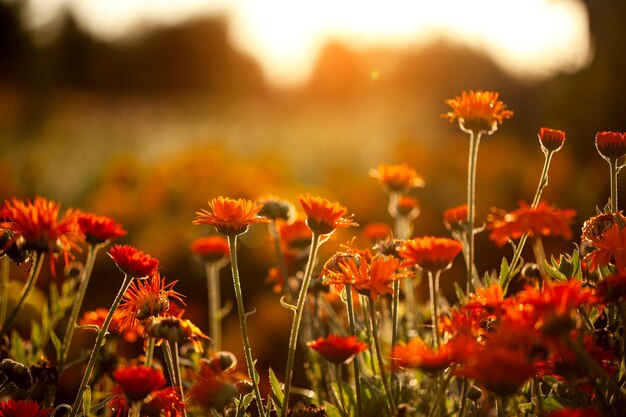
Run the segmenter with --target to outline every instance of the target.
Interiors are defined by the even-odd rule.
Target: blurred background
[[[577,209],[576,241],[583,221],[606,203],[609,193],[608,166],[595,151],[594,138],[596,131],[626,131],[624,1],[543,0],[404,2],[321,1],[312,2],[224,0],[127,0],[0,0],[0,198],[42,195],[70,206],[116,218],[130,233],[124,240],[159,258],[166,277],[179,280],[176,289],[188,296],[188,317],[206,330],[203,268],[189,253],[192,239],[215,231],[190,225],[195,213],[217,195],[254,198],[270,193],[295,202],[297,195],[307,191],[345,204],[362,225],[375,221],[389,222],[385,194],[367,172],[381,163],[408,163],[425,177],[426,187],[418,192],[422,212],[415,224],[415,235],[446,235],[440,216],[444,209],[465,202],[468,136],[439,116],[448,110],[443,101],[470,89],[496,90],[516,115],[480,145],[477,178],[477,219],[482,220],[493,206],[512,211],[520,200],[532,200],[543,162],[536,132],[543,126],[567,131],[566,147],[554,157],[545,199],[558,206]],[[277,351],[286,348],[290,314],[279,307],[278,298],[264,282],[268,267],[275,263],[264,227],[255,227],[243,238],[240,254],[247,303],[259,311],[251,320],[253,348],[263,368],[270,364],[280,373],[284,356]],[[117,289],[115,268],[102,256],[85,308],[108,305]],[[500,250],[479,234],[477,262],[481,272],[496,267],[502,254],[510,255],[510,247]],[[232,313],[227,322],[226,347],[238,353],[240,336]],[[322,262],[358,230],[338,235],[323,248]],[[571,252],[574,243],[545,239],[547,253]],[[459,259],[444,288],[451,296],[453,280],[463,280],[463,267]],[[233,298],[227,271],[223,271],[223,298]]]

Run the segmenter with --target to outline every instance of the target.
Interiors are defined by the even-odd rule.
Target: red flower
[[[619,272],[619,273],[607,276],[597,284],[597,290],[599,295],[607,302],[613,302],[617,303],[623,300],[626,296],[626,272]]]
[[[159,265],[158,260],[129,245],[115,245],[110,248],[108,253],[118,267],[124,274],[137,278],[144,278],[155,274]]]
[[[163,280],[158,272],[145,280],[133,281],[130,286],[124,294],[119,306],[117,310],[120,314],[119,325],[120,330],[133,329],[139,324],[152,317],[161,316],[168,312],[170,305],[170,299],[176,300],[184,305],[183,296],[171,288],[177,283],[177,280],[166,285],[164,277]]]
[[[321,337],[314,341],[307,342],[308,347],[316,351],[325,359],[332,363],[337,364],[346,363],[359,353],[367,349],[368,345],[363,342],[358,340],[353,336],[343,337],[331,334],[326,338],[321,338]]]
[[[49,417],[52,412],[52,408],[42,408],[37,402],[19,400],[19,401],[14,400],[0,401],[0,417]]]
[[[222,366],[220,356],[214,354],[210,359],[201,361],[199,373],[192,373],[192,378],[194,382],[188,392],[189,398],[207,409],[214,407],[221,411],[238,393],[234,383],[237,379],[230,375],[236,367],[236,359],[232,357],[230,362],[226,366]]]
[[[309,228],[314,232],[322,235],[331,233],[337,228],[341,228],[359,225],[353,221],[351,217],[346,218],[342,217],[347,213],[347,209],[337,203],[318,197],[314,197],[307,193],[305,196],[300,196],[298,199],[308,217],[306,221]]]
[[[433,272],[448,269],[454,259],[462,249],[463,245],[458,241],[446,238],[441,238],[428,236],[407,240],[398,252],[400,256],[406,260],[404,264],[412,264],[417,265],[421,268]]]
[[[402,195],[398,198],[395,210],[399,215],[410,218],[410,219],[414,219],[419,215],[420,211],[420,207],[419,202],[416,198],[409,196]]]
[[[119,334],[128,342],[135,342],[141,335],[144,329],[140,326],[133,328],[127,328],[122,331],[120,329],[121,312],[117,309],[114,314],[113,319],[109,327],[109,331]],[[84,312],[82,316],[78,321],[79,326],[87,326],[94,325],[101,328],[107,315],[109,310],[105,308],[97,308],[96,310]]]
[[[229,245],[227,239],[221,236],[210,236],[197,239],[192,243],[191,248],[194,254],[205,261],[205,262],[212,263],[218,262],[229,257]]]
[[[451,121],[458,120],[460,128],[465,132],[484,133],[491,134],[497,129],[498,124],[502,124],[503,120],[513,117],[513,111],[507,109],[507,107],[503,102],[498,100],[500,94],[496,92],[478,90],[474,91],[470,90],[469,93],[463,91],[461,95],[445,101],[453,110],[441,116]]]
[[[601,414],[594,408],[565,408],[555,411],[553,411],[546,415],[546,417],[601,417]]]
[[[598,267],[607,265],[612,261],[619,272],[626,270],[626,227],[622,228],[619,224],[615,223],[598,237],[591,239],[591,246],[596,249],[586,255],[584,259],[588,266],[590,272],[595,271]]]
[[[503,246],[511,240],[516,240],[521,238],[525,234],[529,234],[530,237],[553,236],[560,236],[564,239],[569,240],[572,238],[572,231],[570,226],[574,219],[576,212],[572,209],[556,209],[550,206],[545,202],[540,202],[534,210],[527,204],[520,202],[520,208],[508,213],[503,214],[494,210],[487,220],[487,229],[490,231],[489,238],[499,246]]]
[[[463,225],[467,224],[468,212],[468,207],[467,204],[465,204],[447,209],[443,213],[443,223],[447,229],[456,229]]]
[[[143,400],[152,392],[165,386],[167,381],[161,370],[141,365],[132,365],[116,370],[113,375],[113,379],[118,383],[126,397],[132,402]]]
[[[150,393],[146,398],[141,408],[141,416],[168,417],[179,417],[183,415],[183,411],[185,408],[185,404],[174,386],[170,386],[163,389]]]
[[[450,366],[451,364],[461,362],[477,344],[467,337],[458,337],[452,339],[435,351],[429,347],[419,338],[415,338],[409,341],[406,345],[402,344],[394,346],[391,354],[393,366],[403,368],[407,367],[412,368],[418,368],[425,371],[435,372],[443,370]]]
[[[258,215],[263,206],[250,200],[240,199],[236,200],[220,196],[208,202],[210,210],[202,210],[196,213],[196,219],[192,222],[197,225],[202,224],[206,224],[214,226],[219,233],[228,236],[233,236],[245,233],[251,224],[260,223],[270,223],[269,219],[262,217]]]
[[[103,216],[99,216],[89,213],[78,213],[77,217],[77,221],[81,231],[85,235],[86,241],[94,245],[99,245],[110,240],[126,235],[124,228],[109,217]]]
[[[63,253],[66,264],[69,259],[71,249],[79,249],[78,243],[83,237],[78,226],[76,213],[68,209],[63,220],[59,221],[58,217],[60,209],[60,204],[42,197],[37,197],[32,201],[24,202],[15,198],[5,202],[5,217],[11,220],[10,226],[13,231],[19,233],[25,240],[24,250],[33,250],[39,253],[48,253],[50,257],[50,267],[54,276],[55,268],[53,257],[59,253]]]
[[[298,219],[291,223],[282,223],[278,225],[278,227],[281,243],[285,252],[296,249],[305,249],[309,247],[311,243],[312,233],[305,220]]]
[[[378,180],[384,187],[386,189],[393,192],[399,192],[404,193],[416,187],[423,187],[425,183],[423,177],[416,172],[415,170],[406,163],[394,165],[380,164],[377,169],[370,170],[370,176],[373,178]]]
[[[599,132],[596,134],[595,141],[596,147],[601,156],[609,162],[620,158],[626,155],[626,134],[617,132]]]
[[[542,127],[539,132],[538,135],[541,146],[545,153],[552,152],[556,152],[561,149],[564,143],[565,139],[565,131],[558,130]]]

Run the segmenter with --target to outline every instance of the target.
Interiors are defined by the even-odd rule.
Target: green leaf
[[[24,346],[25,345],[19,334],[16,330],[13,330],[11,334],[11,346],[13,350],[14,361],[25,364],[29,364]]]
[[[212,417],[221,417],[221,416],[213,406],[210,410],[211,414]]]
[[[61,360],[61,357],[63,348],[61,340],[58,337],[54,331],[50,331],[50,338],[53,345],[55,349],[57,361],[58,364]],[[69,340],[68,343],[70,342]]]
[[[501,262],[500,271],[499,277],[500,285],[503,285],[505,278],[508,276],[510,267],[506,258],[507,257],[503,257]]]
[[[334,405],[326,401],[324,401],[324,406],[326,413],[328,417],[343,417],[339,409]]]
[[[253,393],[249,393],[239,398],[241,399],[235,399],[234,401],[236,405],[237,409],[235,417],[242,417],[246,416],[246,411],[248,407],[252,401],[253,397]]]
[[[269,371],[269,375],[271,387],[272,395],[272,399],[275,405],[277,415],[282,415],[282,411],[284,399],[284,395],[280,384],[272,368],[270,366]]]
[[[100,410],[105,407],[114,396],[109,396],[109,397],[92,406],[90,409],[89,415],[90,415]],[[77,415],[77,417],[84,417],[84,410]]]
[[[546,396],[541,398],[542,409],[546,412],[550,412],[559,410],[567,407],[570,408],[576,408],[577,406],[576,404],[564,398],[560,397]],[[533,402],[537,401],[533,398]]]
[[[89,416],[91,408],[91,399],[92,401],[91,394],[91,390],[89,386],[87,386],[84,391],[82,400],[83,412],[84,415]]]
[[[40,325],[34,321],[32,321],[31,324],[31,332],[30,336],[35,352],[40,347],[43,339],[42,334],[42,330]]]

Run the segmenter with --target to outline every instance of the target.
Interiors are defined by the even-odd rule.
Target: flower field
[[[181,216],[190,220],[173,228],[191,229],[200,236],[189,244],[188,255],[204,274],[202,293],[184,293],[180,282],[164,276],[165,262],[124,241],[137,223],[150,218],[150,201],[158,201],[159,184],[140,188],[126,211],[110,202],[125,199],[116,189],[103,187],[98,199],[107,215],[70,208],[63,212],[61,203],[42,196],[25,199],[7,196],[0,210],[0,417],[155,416],[344,416],[622,416],[626,407],[626,220],[618,205],[618,177],[626,156],[626,134],[601,130],[587,146],[606,162],[607,204],[585,221],[581,233],[574,229],[576,211],[552,205],[541,196],[550,184],[551,166],[567,143],[565,131],[540,126],[534,145],[544,156],[532,199],[520,195],[518,208],[508,211],[493,207],[485,218],[477,217],[476,202],[482,191],[476,176],[482,140],[497,135],[500,126],[516,116],[496,91],[469,90],[445,101],[448,110],[441,117],[459,125],[459,140],[467,142],[466,193],[456,197],[462,203],[437,215],[448,234],[440,236],[422,235],[415,225],[422,211],[418,197],[430,180],[406,163],[380,164],[368,173],[387,200],[388,221],[364,223],[342,202],[305,192],[292,202],[280,196],[260,195],[249,199],[262,175],[280,177],[280,170],[251,171],[248,179],[231,167],[223,183],[243,192],[201,197],[209,202]],[[272,304],[289,317],[288,340],[280,347],[268,342],[283,367],[266,366],[258,357],[254,334],[270,332],[281,320],[249,302],[251,288],[263,280],[245,266],[252,261],[240,243],[252,234],[268,256],[265,283],[273,289]],[[87,295],[98,267],[107,267],[107,285],[115,288],[116,296],[93,308]],[[547,255],[543,241],[555,237],[569,242],[569,252]],[[225,340],[235,339],[240,348],[236,353],[225,350]],[[461,282],[447,280],[453,266],[462,272]],[[489,253],[476,243],[476,236],[490,240]],[[192,322],[200,306],[207,325]],[[179,193],[190,201],[197,197],[185,189]],[[487,268],[477,264],[477,257],[490,260]],[[38,316],[28,312],[34,303],[40,307]],[[52,277],[42,290],[41,276]],[[374,199],[364,195],[364,206]]]

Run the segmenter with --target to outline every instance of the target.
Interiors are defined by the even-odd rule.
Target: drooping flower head
[[[212,263],[222,262],[228,258],[230,254],[228,240],[221,236],[209,236],[205,237],[199,238],[192,242],[191,249],[194,254],[205,262]]]
[[[377,169],[370,169],[370,175],[371,177],[378,180],[387,191],[405,193],[414,188],[419,187],[424,187],[425,183],[423,177],[416,172],[414,168],[405,163],[393,165],[380,164]]]
[[[52,412],[52,408],[44,408],[39,404],[33,401],[15,400],[8,400],[0,402],[0,417],[49,417]]]
[[[120,225],[115,222],[112,218],[105,216],[99,216],[89,213],[84,213],[80,212],[77,216],[77,221],[81,231],[85,236],[87,242],[93,245],[99,245],[116,238],[126,235],[126,230]]]
[[[468,212],[468,207],[466,203],[461,205],[444,210],[443,215],[443,222],[445,227],[449,230],[460,230],[464,229],[467,222]]]
[[[307,346],[320,354],[323,358],[332,363],[337,364],[347,363],[359,353],[367,349],[368,345],[353,336],[343,337],[331,334],[326,338],[321,338],[321,337],[314,341],[307,342]]]
[[[608,132],[597,132],[595,139],[595,145],[600,155],[606,160],[610,162],[618,159],[626,155],[626,134],[617,132]]]
[[[118,308],[120,315],[119,327],[121,331],[128,329],[134,329],[139,323],[143,323],[150,318],[165,315],[169,310],[170,304],[170,300],[175,300],[184,305],[183,298],[184,296],[172,289],[177,281],[165,284],[165,278],[161,278],[160,274],[156,273],[145,280],[137,280],[133,281],[125,292]]]
[[[456,96],[452,99],[445,100],[445,103],[449,105],[453,110],[441,116],[451,121],[458,120],[460,128],[465,132],[477,134],[481,133],[492,134],[503,121],[513,116],[513,111],[507,109],[507,107],[503,102],[498,100],[500,94],[496,92],[478,90],[474,91],[471,90],[468,92],[463,91],[460,97]]]
[[[128,276],[136,278],[145,278],[157,273],[157,269],[159,265],[158,260],[129,245],[114,245],[109,249],[108,253],[121,271]]]
[[[506,213],[495,210],[488,216],[487,223],[487,228],[490,232],[489,239],[499,246],[503,246],[511,240],[516,240],[521,238],[524,234],[528,234],[531,238],[535,237],[550,236],[560,236],[566,240],[570,240],[572,236],[571,224],[572,224],[576,215],[576,211],[572,209],[557,209],[542,200],[535,209],[523,202],[520,202],[520,207],[512,212]]]
[[[312,231],[321,235],[331,234],[337,228],[342,228],[359,225],[352,220],[352,216],[346,217],[342,217],[347,213],[347,209],[339,204],[320,197],[315,197],[307,193],[307,194],[298,198],[299,201],[307,217],[306,223]]]
[[[161,370],[141,365],[131,365],[119,369],[114,372],[113,377],[115,381],[121,388],[126,397],[132,402],[142,400],[148,396],[152,392],[165,386],[166,382],[165,376]]]
[[[50,255],[50,267],[53,274],[55,273],[54,256],[61,253],[67,263],[71,255],[70,250],[79,248],[78,244],[83,237],[78,226],[76,213],[71,210],[67,210],[63,219],[59,221],[60,204],[42,197],[36,197],[33,201],[27,200],[26,202],[14,198],[4,203],[5,218],[10,219],[10,227],[12,231],[18,233],[24,240],[23,248],[41,253],[46,253]]]
[[[539,131],[538,136],[542,150],[546,154],[549,152],[555,152],[559,151],[562,147],[564,143],[565,139],[565,131],[558,130],[542,127]]]
[[[461,251],[463,247],[462,243],[456,240],[430,236],[425,236],[406,241],[399,251],[399,255],[406,260],[404,265],[416,265],[425,270],[435,272],[447,269],[451,266],[453,260]]]
[[[267,223],[271,220],[258,215],[263,206],[250,200],[242,199],[233,199],[220,196],[208,202],[209,206],[209,210],[202,210],[196,213],[196,217],[192,223],[198,225],[207,224],[215,227],[219,233],[228,236],[234,236],[245,233],[248,229],[249,225],[257,223]]]
[[[153,317],[148,320],[145,325],[145,335],[149,337],[153,337],[162,341],[167,341],[171,343],[177,342],[181,344],[187,341],[191,342],[198,351],[202,351],[201,340],[210,340],[209,337],[202,333],[198,327],[194,325],[191,321],[172,316],[166,316],[162,317]]]

